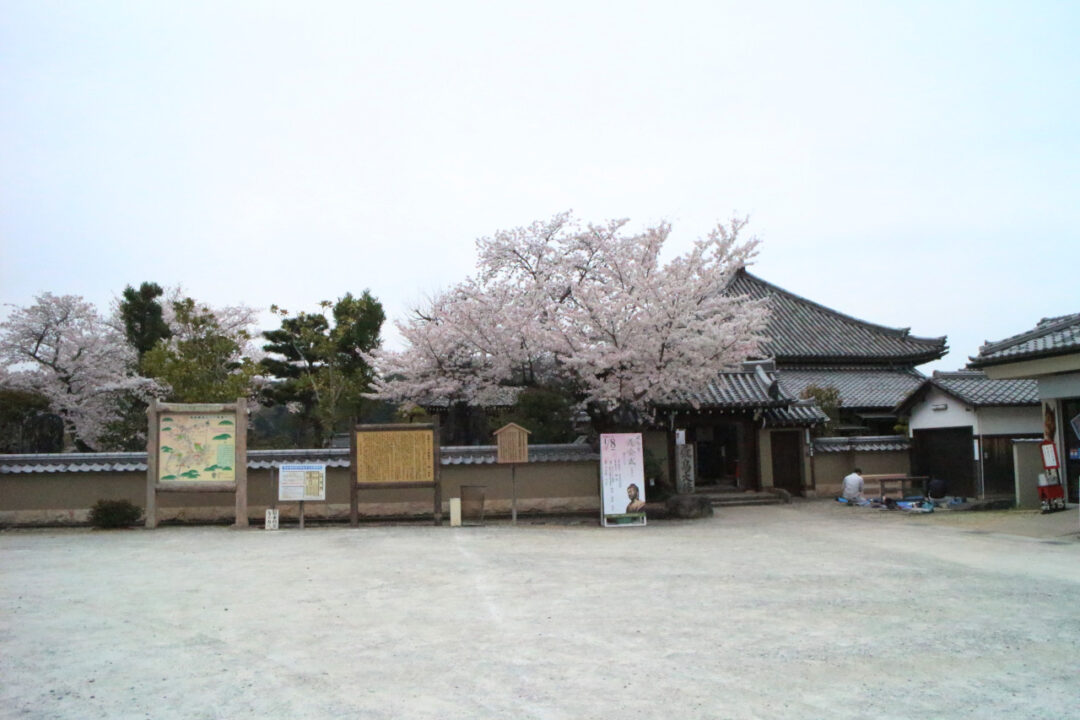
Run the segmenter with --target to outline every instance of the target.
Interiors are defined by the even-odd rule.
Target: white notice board
[[[279,469],[278,501],[325,501],[326,483],[326,464],[293,464],[291,465],[281,465]]]
[[[601,434],[601,518],[603,526],[646,525],[646,519],[644,510],[645,498],[642,435],[638,433]]]

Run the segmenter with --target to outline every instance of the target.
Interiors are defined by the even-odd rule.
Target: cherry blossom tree
[[[131,396],[148,397],[159,390],[157,383],[134,374],[135,352],[124,340],[123,335],[105,321],[92,304],[77,296],[42,293],[30,307],[16,308],[0,325],[0,361],[7,365],[6,383],[10,387],[40,394],[47,399],[50,407],[64,422],[67,448],[82,446],[98,450],[110,423],[119,418],[121,401]]]
[[[568,213],[477,240],[478,264],[476,275],[434,298],[397,327],[409,346],[402,352],[375,351],[371,358],[379,374],[374,395],[387,400],[421,402],[436,397],[484,405],[503,385],[560,385],[569,388],[595,421],[620,410],[641,417],[674,392],[699,390],[720,371],[756,354],[768,316],[764,302],[728,293],[731,276],[756,256],[757,238],[741,239],[747,221],[738,219],[719,225],[682,255],[662,264],[660,255],[672,229],[666,222],[631,233],[625,220],[582,225]]]

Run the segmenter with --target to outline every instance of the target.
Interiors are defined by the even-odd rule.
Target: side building
[[[1080,313],[1042,319],[1033,329],[999,341],[984,343],[976,357],[971,358],[970,367],[983,370],[989,378],[1004,379],[1027,378],[1035,379],[1042,414],[1044,439],[1054,443],[1059,461],[1058,477],[1066,485],[1068,502],[1080,502]]]

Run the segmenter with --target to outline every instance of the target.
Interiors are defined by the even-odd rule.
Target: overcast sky
[[[397,319],[422,298],[462,279],[474,268],[474,238],[571,209],[585,221],[628,216],[636,223],[672,222],[672,255],[731,215],[748,215],[764,246],[752,271],[772,283],[859,318],[926,336],[948,335],[951,354],[922,370],[960,368],[982,343],[1031,328],[1040,317],[1080,312],[1080,2],[1039,2],[510,2],[60,2],[3,0],[0,28],[0,304],[28,305],[37,293],[78,294],[106,309],[128,283],[182,284],[193,297],[211,304],[314,310],[318,301],[369,288]]]

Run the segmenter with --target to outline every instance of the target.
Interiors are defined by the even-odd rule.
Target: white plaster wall
[[[970,426],[974,428],[976,423],[976,416],[970,407],[955,398],[944,393],[935,387],[931,387],[925,399],[913,408],[909,423],[909,435],[913,435],[913,430],[929,429],[947,427],[955,427]],[[932,406],[942,404],[947,405],[945,410],[931,410]]]
[[[977,421],[974,432],[978,435],[1003,435],[1038,434],[1043,432],[1043,425],[1042,412],[1039,406],[1031,407],[987,407],[976,410]]]

